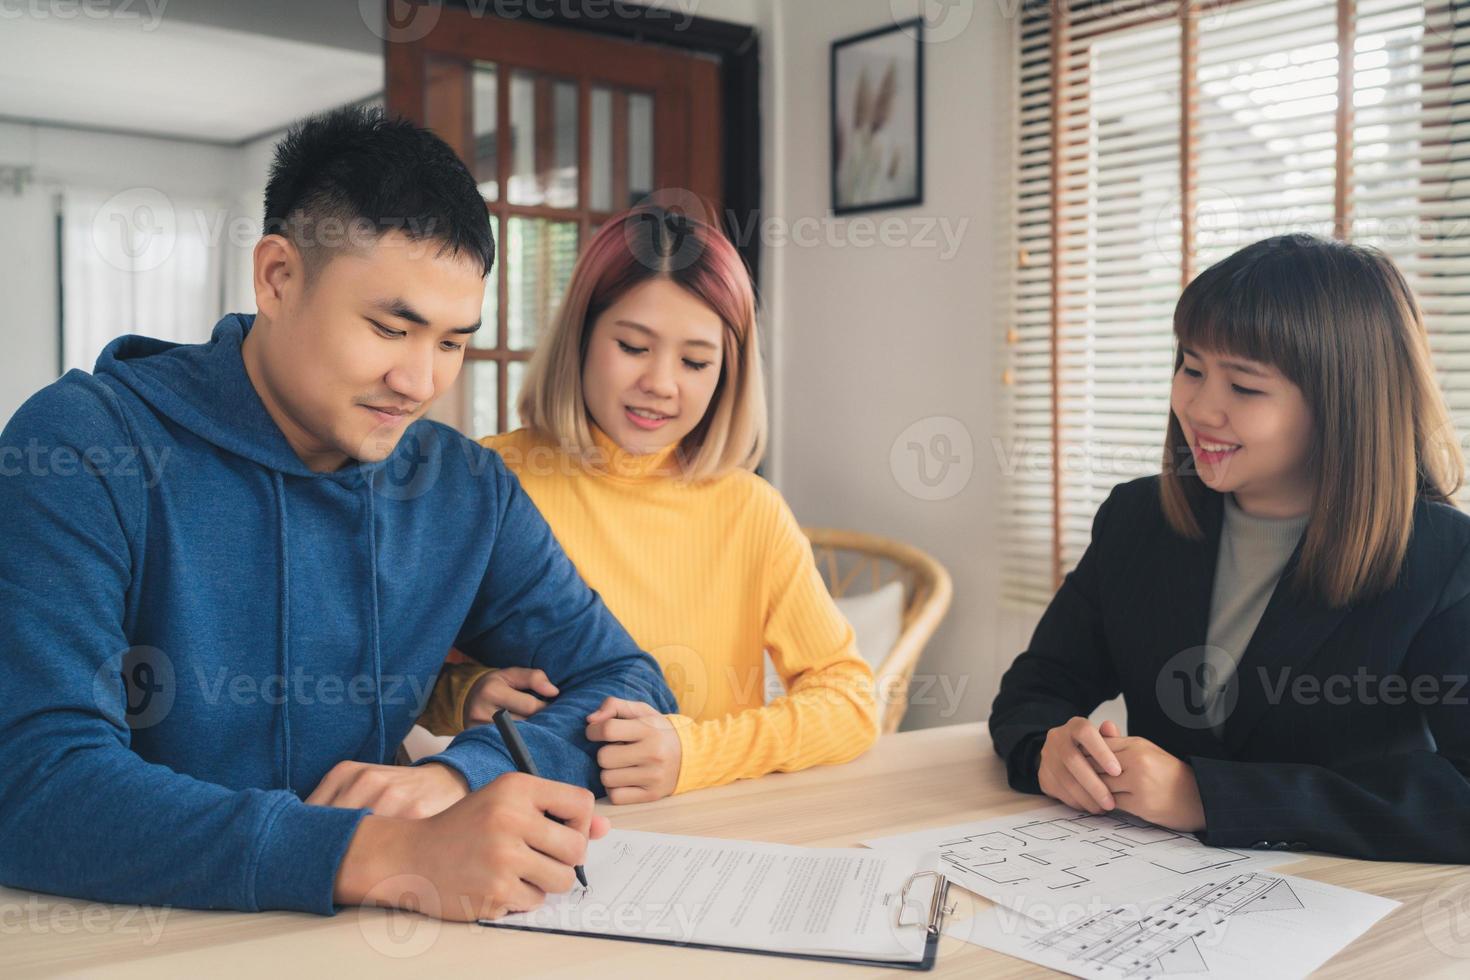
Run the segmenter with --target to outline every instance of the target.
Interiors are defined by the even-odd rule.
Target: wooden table
[[[316,977],[361,980],[376,976],[458,978],[541,976],[600,980],[607,977],[769,978],[827,976],[838,978],[913,974],[845,965],[496,930],[381,909],[347,909],[332,918],[293,913],[246,914],[102,905],[0,888],[0,978],[69,974],[117,977]],[[848,765],[771,776],[645,805],[601,808],[621,828],[823,846],[851,846],[872,837],[1007,813],[1042,805],[1042,798],[1011,792],[982,724],[886,735],[868,755]],[[1470,869],[1459,866],[1371,862],[1316,856],[1271,869],[1394,898],[1404,903],[1326,965],[1320,977],[1470,976]],[[935,972],[958,976],[1012,977],[1056,975],[1024,962],[947,937]],[[961,892],[962,906],[978,910],[990,904]]]

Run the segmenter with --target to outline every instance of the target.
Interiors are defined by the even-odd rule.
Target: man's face
[[[368,247],[336,253],[307,277],[299,253],[285,240],[272,235],[257,246],[255,281],[260,317],[247,342],[246,363],[258,392],[298,455],[315,471],[331,471],[351,460],[376,462],[389,457],[408,425],[454,382],[463,363],[464,349],[480,321],[484,282],[478,263],[463,256],[441,252],[438,241],[413,241],[395,230]]]

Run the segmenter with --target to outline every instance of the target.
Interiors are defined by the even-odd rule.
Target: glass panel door
[[[426,38],[389,39],[386,97],[389,109],[432,128],[460,153],[478,183],[497,242],[497,264],[486,285],[482,328],[474,337],[455,388],[441,396],[430,414],[473,437],[507,431],[520,425],[516,403],[535,344],[555,322],[580,248],[609,217],[668,187],[682,196],[694,192],[716,208],[720,153],[709,145],[710,119],[719,120],[718,67],[703,59],[667,48],[447,8]]]

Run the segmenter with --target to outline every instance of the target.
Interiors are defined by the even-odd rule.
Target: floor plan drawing
[[[1205,880],[1150,903],[1115,905],[1052,928],[993,909],[967,923],[953,923],[945,929],[951,935],[1078,976],[1120,980],[1149,980],[1182,976],[1255,980],[1305,976],[1400,903],[1305,879],[1264,872],[1247,872]]]
[[[1095,815],[1056,804],[999,818],[865,842],[869,847],[939,851],[947,878],[969,890],[1047,922],[1117,903],[1156,898],[1212,874],[1261,870],[1298,858],[1286,852],[1249,851],[1205,846],[1193,835],[1161,827],[1120,811]],[[1055,912],[1062,901],[1067,905],[1062,913]]]
[[[1200,846],[1194,838],[1144,822],[1126,814],[1099,816],[1088,815],[1024,822],[1007,831],[990,831],[938,842],[941,857],[952,867],[993,882],[1007,884],[1030,881],[1050,890],[1065,890],[1079,887],[1093,880],[1096,871],[1119,859],[1141,860],[1162,871],[1183,875],[1226,868],[1250,859],[1248,852]],[[1063,840],[1076,845],[1065,849],[1049,846]]]
[[[1139,916],[1122,909],[1112,909],[1077,921],[1046,934],[1033,942],[1033,948],[1053,950],[1080,962],[1117,969],[1126,977],[1146,977],[1205,972],[1208,968],[1198,943],[1220,933],[1227,917],[1257,912],[1302,910],[1304,906],[1286,877],[1248,872],[1220,883],[1207,882],[1184,892],[1159,911]]]

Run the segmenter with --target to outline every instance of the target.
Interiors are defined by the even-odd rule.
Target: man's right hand
[[[526,911],[540,906],[548,892],[568,892],[575,883],[574,866],[585,861],[588,840],[601,838],[609,830],[608,820],[594,814],[592,793],[583,788],[511,772],[432,817],[414,820],[368,815],[361,821],[340,866],[334,891],[335,903],[396,906],[447,920],[466,921],[497,918],[512,911]],[[566,822],[557,824],[548,814]]]
[[[1100,771],[1115,775],[1121,774],[1121,766],[1103,737],[1116,737],[1119,733],[1112,720],[1105,721],[1101,731],[1086,718],[1077,716],[1048,731],[1041,752],[1038,773],[1038,782],[1042,792],[1073,808],[1096,814],[1115,808],[1115,800],[1098,775]]]

